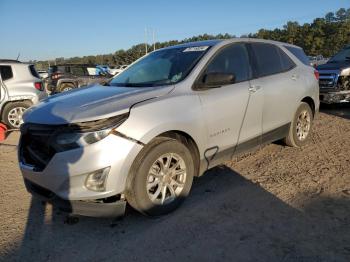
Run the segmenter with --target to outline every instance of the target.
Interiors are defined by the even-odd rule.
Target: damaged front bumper
[[[103,199],[85,201],[81,200],[66,200],[61,198],[55,194],[51,191],[44,188],[26,179],[24,181],[27,189],[32,195],[41,200],[49,203],[60,210],[69,213],[86,216],[93,217],[119,217],[124,215],[126,205],[126,201],[120,197],[120,195],[115,196]]]
[[[28,191],[33,194],[61,209],[70,213],[88,216],[101,217],[116,217],[124,214],[125,208],[125,201],[123,197],[130,168],[134,160],[143,147],[142,145],[125,137],[112,133],[98,142],[81,147],[59,151],[48,150],[47,144],[52,145],[47,141],[54,140],[56,127],[45,127],[33,125],[35,126],[27,126],[28,130],[22,133],[19,145],[19,166],[21,171]],[[91,181],[90,176],[98,171],[109,169],[107,174],[103,179],[103,188],[93,189],[87,181]],[[47,162],[42,163],[43,159]]]
[[[320,94],[320,102],[323,103],[329,104],[338,103],[346,103],[350,102],[350,90],[338,91],[324,92],[323,93],[321,89]]]

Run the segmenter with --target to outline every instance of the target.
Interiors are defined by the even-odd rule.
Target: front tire
[[[126,198],[128,202],[133,208],[146,215],[151,216],[157,216],[164,215],[173,211],[180,205],[189,194],[192,184],[195,170],[192,156],[190,150],[183,144],[177,140],[166,138],[157,138],[148,145],[147,145],[136,159],[131,169],[128,180],[126,194]]]
[[[2,116],[2,121],[11,129],[19,129],[20,126],[23,122],[23,114],[32,104],[29,102],[23,101],[21,102],[11,102],[7,104],[4,108]]]
[[[310,107],[307,103],[303,102],[302,102],[298,108],[291,123],[288,135],[284,140],[284,142],[288,145],[292,147],[301,147],[305,145],[308,141],[310,139],[313,121],[313,113]]]

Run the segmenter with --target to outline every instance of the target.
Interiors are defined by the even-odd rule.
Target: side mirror
[[[235,76],[234,74],[226,73],[208,73],[207,75],[206,73],[202,79],[202,83],[200,83],[200,88],[218,88],[225,85],[229,85],[235,83]]]

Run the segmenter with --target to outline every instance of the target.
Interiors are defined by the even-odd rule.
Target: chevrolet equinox
[[[193,178],[201,175],[207,170],[243,152],[277,140],[284,140],[287,145],[297,147],[305,145],[310,137],[313,120],[319,108],[318,72],[308,65],[307,59],[302,49],[291,44],[255,39],[232,39],[188,43],[157,50],[139,59],[105,85],[95,85],[52,96],[31,108],[24,114],[24,123],[21,127],[21,136],[19,148],[19,163],[27,190],[40,198],[74,214],[105,217],[123,215],[127,203],[140,212],[150,216],[159,216],[170,212],[179,206],[188,195],[192,185]]]

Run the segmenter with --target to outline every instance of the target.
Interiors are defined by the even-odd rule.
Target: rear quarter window
[[[296,66],[294,62],[291,59],[284,51],[279,48],[277,48],[278,50],[278,52],[280,56],[282,67],[283,71],[287,71],[295,67]]]
[[[29,68],[30,71],[32,76],[37,77],[35,78],[40,78],[40,76],[36,70],[34,65],[30,65]]]
[[[12,78],[13,76],[13,74],[11,66],[3,65],[1,65],[0,68],[0,72],[2,80],[5,81]]]
[[[291,52],[296,58],[304,64],[310,66],[310,61],[309,59],[304,52],[303,49],[295,47],[289,46],[284,46],[287,50]]]

